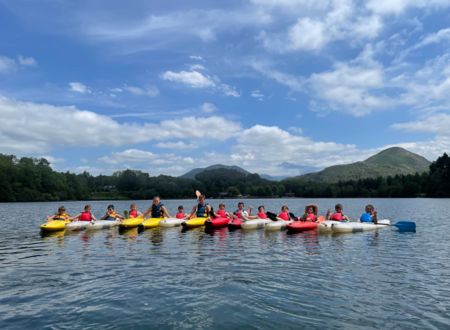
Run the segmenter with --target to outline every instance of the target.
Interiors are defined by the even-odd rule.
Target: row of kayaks
[[[73,221],[55,220],[45,223],[40,227],[43,232],[51,232],[65,230],[71,231],[84,230],[105,229],[115,227],[122,229],[129,229],[139,227],[145,229],[161,227],[165,228],[170,227],[177,227],[181,226],[185,229],[190,229],[200,227],[206,227],[206,229],[217,229],[227,227],[230,229],[242,229],[246,230],[255,229],[264,229],[268,231],[276,231],[287,230],[290,232],[300,232],[314,230],[325,232],[346,233],[367,231],[381,229],[390,225],[390,220],[379,220],[377,224],[371,223],[349,222],[344,222],[325,220],[324,217],[319,217],[319,221],[315,222],[305,221],[273,221],[269,219],[254,219],[244,221],[240,219],[231,220],[228,218],[216,218],[212,219],[205,217],[186,220],[174,218],[153,218],[145,219],[142,217],[125,219],[121,221],[109,220],[83,221]]]

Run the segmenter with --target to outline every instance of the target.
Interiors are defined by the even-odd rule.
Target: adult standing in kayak
[[[209,215],[211,210],[211,206],[207,203],[206,204],[206,199],[205,195],[200,195],[198,198],[198,202],[193,208],[189,216],[190,219],[195,217],[199,218],[203,218],[208,216]]]
[[[365,213],[362,214],[360,218],[360,222],[366,223],[370,223],[371,222],[376,224],[378,219],[377,218],[377,212],[372,204],[368,204],[365,208]]]
[[[349,219],[343,212],[343,208],[342,204],[339,203],[335,205],[335,212],[331,214],[329,209],[326,216],[327,220],[340,221],[349,221]]]
[[[97,220],[91,211],[91,205],[87,204],[89,205],[85,205],[84,210],[84,211],[73,217],[68,220],[74,221],[72,220],[85,221],[93,221]]]
[[[153,199],[151,207],[143,214],[144,218],[151,214],[151,218],[161,218],[165,217],[169,218],[170,216],[166,208],[162,202],[161,204],[160,197],[156,195]]]
[[[113,221],[118,220],[122,220],[124,219],[123,216],[122,216],[115,211],[114,206],[114,205],[110,204],[112,205],[108,205],[107,210],[105,214],[101,219],[102,220],[108,220]]]

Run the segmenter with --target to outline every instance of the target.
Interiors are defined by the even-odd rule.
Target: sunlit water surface
[[[394,221],[407,219],[417,222],[417,233],[401,233],[390,227],[376,232],[336,235],[309,232],[289,235],[285,232],[246,231],[222,229],[210,234],[200,229],[183,232],[178,228],[120,232],[116,229],[70,233],[61,232],[42,237],[38,229],[45,216],[53,213],[60,203],[32,203],[0,204],[0,329],[26,329],[49,328],[63,329],[106,328],[254,328],[277,329],[299,328],[318,329],[328,328],[389,329],[450,329],[450,273],[449,224],[450,199],[342,199],[346,213],[355,219],[369,201],[374,203],[383,217]],[[322,213],[339,201],[330,199],[301,199],[271,200],[245,200],[254,207],[264,203],[267,209],[277,211],[284,202],[296,213],[300,213],[306,203],[319,203]],[[180,203],[187,209],[192,207],[194,200],[164,201],[173,214]],[[66,202],[65,206],[72,215],[80,212],[85,202]],[[95,215],[101,216],[109,202],[92,202]],[[126,210],[131,202],[114,202],[117,210]],[[236,206],[237,200],[225,200],[230,211]],[[137,201],[142,210],[149,205],[149,201]],[[216,206],[220,200],[211,200]]]

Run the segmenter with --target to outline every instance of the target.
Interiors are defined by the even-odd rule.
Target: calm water
[[[0,204],[0,325],[0,329],[48,328],[67,329],[102,328],[256,328],[281,329],[291,328],[386,329],[450,329],[450,274],[449,221],[450,199],[378,199],[373,201],[383,217],[395,220],[410,219],[417,223],[417,233],[400,233],[391,228],[374,232],[339,235],[322,235],[312,232],[288,235],[284,232],[265,233],[262,229],[248,232],[221,230],[211,234],[198,229],[182,233],[179,228],[156,229],[139,232],[133,230],[120,234],[117,229],[54,235],[41,238],[38,227],[44,217],[54,212],[59,203]],[[317,200],[290,199],[284,200],[248,200],[254,207],[264,203],[268,209],[278,210],[283,202],[288,203],[292,211],[298,214],[306,203],[317,202],[323,213],[338,201],[329,199]],[[359,216],[368,199],[342,199],[346,213],[354,217]],[[189,209],[195,201],[165,201],[172,213],[180,203]],[[64,204],[71,214],[78,213],[84,204],[79,201]],[[94,213],[100,217],[109,202],[93,202]],[[129,202],[115,202],[117,210],[127,209]],[[227,208],[232,211],[237,201],[226,199]],[[142,210],[149,203],[141,201],[137,203]]]

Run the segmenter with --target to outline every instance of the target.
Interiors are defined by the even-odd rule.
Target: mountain
[[[195,179],[196,176],[201,173],[205,171],[216,170],[222,169],[231,170],[241,173],[246,174],[251,174],[251,173],[238,166],[231,166],[219,164],[214,164],[216,165],[212,165],[205,168],[197,168],[193,169],[186,173],[178,177],[181,177],[179,178],[191,179]]]
[[[337,165],[326,168],[321,171],[315,173],[311,173],[295,177],[295,180],[306,181],[314,181],[331,183],[340,181],[355,180],[363,178],[370,178],[392,176],[399,174],[411,174],[420,173],[428,171],[430,163],[428,160],[421,156],[399,147],[393,147],[384,150],[374,155],[363,161],[344,165]]]

